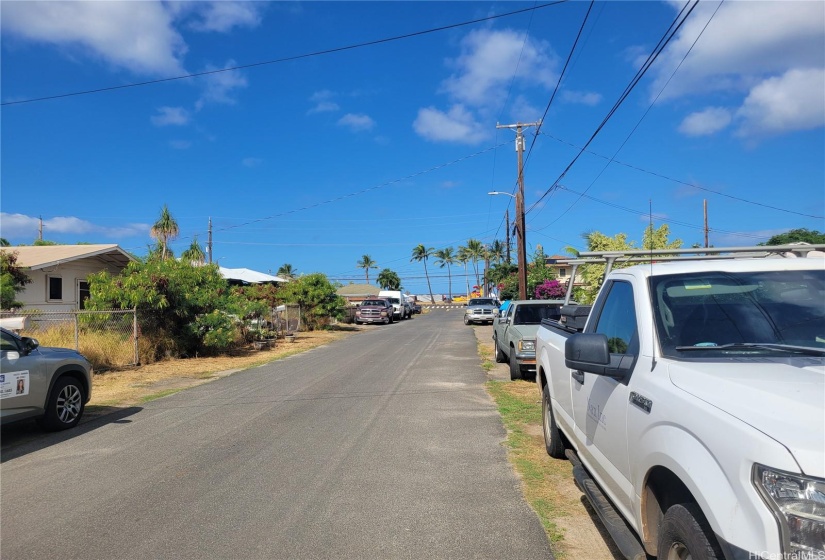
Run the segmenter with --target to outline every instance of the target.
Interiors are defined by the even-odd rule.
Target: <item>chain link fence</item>
[[[140,354],[136,310],[110,310],[108,311],[75,311],[53,312],[28,311],[6,312],[0,313],[0,318],[25,317],[23,328],[18,330],[18,334],[37,339],[41,346],[72,348],[83,354],[92,364],[96,371],[140,364]]]

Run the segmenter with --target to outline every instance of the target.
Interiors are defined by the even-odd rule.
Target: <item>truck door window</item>
[[[607,335],[608,341],[608,346],[611,353],[618,354],[636,354],[638,350],[638,338],[636,334],[637,326],[632,286],[628,282],[613,281],[611,285],[604,304],[601,310],[594,332]]]

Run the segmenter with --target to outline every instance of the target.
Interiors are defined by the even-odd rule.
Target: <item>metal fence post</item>
[[[79,352],[79,313],[73,313],[74,323],[74,332],[75,350]]]
[[[134,363],[137,367],[140,365],[139,352],[138,333],[137,310],[136,306],[133,310],[133,328],[134,350]]]

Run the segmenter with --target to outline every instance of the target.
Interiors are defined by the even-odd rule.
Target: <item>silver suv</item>
[[[91,396],[92,382],[92,366],[80,353],[70,349],[40,347],[38,341],[32,338],[19,336],[5,329],[0,328],[2,343],[0,347],[0,423],[6,423],[35,417],[44,429],[53,431],[71,428],[77,425]]]
[[[468,325],[472,323],[485,323],[492,324],[498,315],[500,303],[494,298],[473,298],[468,301],[464,316],[464,324]]]

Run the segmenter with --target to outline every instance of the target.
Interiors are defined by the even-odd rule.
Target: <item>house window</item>
[[[85,309],[85,302],[90,296],[89,284],[85,281],[79,280],[78,283],[78,295],[77,300],[79,309]]]
[[[63,297],[62,292],[62,277],[57,277],[49,276],[47,280],[48,280],[48,301],[62,301]]]
[[[559,271],[559,277],[562,278],[566,277],[567,273],[567,270],[564,268],[560,268]]]

